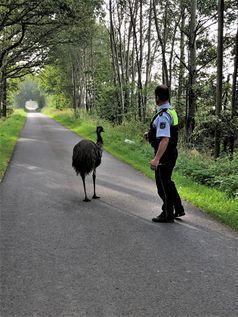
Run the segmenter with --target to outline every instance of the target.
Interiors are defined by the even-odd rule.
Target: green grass
[[[109,123],[100,119],[91,117],[85,114],[81,115],[81,117],[77,119],[74,118],[72,111],[55,111],[45,108],[44,113],[61,123],[66,127],[77,133],[83,137],[95,140],[95,127],[98,125],[103,125],[105,132],[103,136],[104,140],[104,148],[110,153],[139,170],[152,179],[154,179],[154,173],[150,170],[148,162],[153,157],[153,152],[150,146],[142,140],[143,133],[141,125],[132,126],[131,124],[125,123],[120,126],[113,126]],[[174,172],[173,177],[179,192],[182,198],[218,219],[225,224],[238,231],[238,199],[229,199],[226,193],[210,187],[196,183],[194,180],[181,174],[177,167]],[[135,141],[135,144],[127,144],[124,142],[125,138]]]
[[[25,122],[27,114],[24,110],[15,110],[13,114],[9,117],[6,119],[1,119],[0,122],[0,180],[1,180],[6,170],[14,148],[16,142],[19,136],[19,134]]]

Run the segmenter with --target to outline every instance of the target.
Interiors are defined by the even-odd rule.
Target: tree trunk
[[[181,27],[180,36],[180,56],[179,61],[180,59],[179,67],[178,86],[177,104],[177,108],[179,116],[182,117],[182,115],[184,112],[183,108],[182,95],[185,87],[184,86],[184,75],[185,71],[184,67],[185,63],[185,43],[184,38],[185,18],[185,8],[183,2],[183,0],[181,0],[180,3]]]
[[[130,82],[130,66],[133,68],[133,60],[131,61],[132,65],[130,65],[130,59],[131,56],[130,51],[130,47],[132,28],[132,22],[130,17],[130,22],[128,30],[127,46],[126,50],[125,63],[125,113],[127,113],[129,108],[131,107],[130,93],[132,95],[132,87],[131,90],[129,86]],[[133,50],[132,53],[133,55]]]
[[[155,23],[157,35],[161,47],[162,57],[162,68],[163,84],[168,85],[166,86],[170,87],[169,80],[167,63],[166,59],[165,44],[163,40],[161,35],[160,28],[157,16],[156,4],[156,0],[153,0],[153,10]]]
[[[196,16],[197,12],[197,0],[192,0],[191,5],[190,29],[189,40],[189,63],[188,67],[189,69],[188,92],[188,112],[186,120],[186,142],[188,146],[190,146],[192,133],[194,129],[195,125],[196,102],[196,98],[197,98],[195,90],[196,80],[196,75],[197,77],[196,70],[196,32],[197,20]]]
[[[2,72],[0,72],[0,119],[3,115],[2,100],[3,91],[2,82]]]
[[[148,25],[148,33],[147,31],[148,45],[147,57],[146,66],[146,76],[144,88],[144,112],[144,118],[146,118],[147,99],[148,97],[148,85],[151,79],[151,31],[152,13],[152,0],[150,0],[149,14]]]
[[[135,61],[134,63],[135,57],[135,43],[133,39],[132,44],[132,49],[131,64],[132,62],[131,69],[131,99],[130,104],[131,102],[131,107],[132,107],[135,113],[135,121],[137,117],[136,103],[135,98],[135,85],[136,87],[135,80]]]
[[[237,31],[235,41],[235,50],[234,67],[233,76],[232,93],[232,116],[237,116],[238,114],[238,102],[237,89],[238,91],[237,84],[238,66],[238,28]]]
[[[119,44],[115,43],[116,53],[117,69],[118,75],[118,79],[120,99],[121,108],[120,113],[122,119],[121,120],[122,122],[125,111],[124,89],[124,76],[125,78],[124,71],[124,50],[122,34],[121,30],[122,26],[122,20],[123,18],[120,5],[117,2],[117,17],[119,25],[117,29],[118,34]],[[116,47],[119,46],[118,48]]]
[[[232,109],[231,113],[231,117],[233,118],[238,116],[238,91],[237,84],[238,66],[238,28],[237,31],[235,41],[235,49],[234,68],[233,75],[232,94],[232,105],[231,109]],[[235,135],[231,135],[230,140],[230,148],[231,158],[232,158],[234,150]]]
[[[139,102],[141,109],[141,121],[144,122],[145,122],[145,116],[146,110],[144,94],[143,87],[142,76],[143,52],[143,0],[140,0],[140,30],[139,32],[140,36],[139,55],[138,75],[138,84]]]
[[[166,51],[168,36],[168,10],[169,4],[168,6],[168,1],[165,1],[165,6],[163,20],[163,35],[162,40],[164,48],[163,47],[164,52],[163,61],[163,69],[162,67],[163,73],[163,80],[170,89],[171,85],[168,66],[166,59]]]
[[[136,19],[138,11],[138,2],[135,3],[136,7],[135,7],[134,13],[130,4],[130,13],[132,18],[133,32],[133,44],[135,52],[136,59],[137,75],[137,100],[138,112],[139,120],[143,122],[142,105],[142,81],[141,74],[142,68],[141,70],[142,59],[141,55],[142,45],[141,36],[142,38],[141,21],[141,13],[140,16],[140,25],[139,36],[139,40],[138,42],[137,34],[136,23]],[[140,6],[141,4],[141,0],[140,0]]]
[[[5,76],[4,76],[2,80],[2,111],[3,117],[7,117],[7,80]]]
[[[121,76],[119,68],[118,54],[116,41],[115,38],[115,33],[114,29],[113,16],[112,1],[110,0],[109,3],[110,24],[110,42],[112,55],[112,59],[114,76],[114,85],[116,90],[117,100],[117,111],[116,115],[117,117],[117,123],[121,123],[121,116],[117,116],[120,115],[124,106],[123,97],[123,93],[121,93],[122,86],[121,83]],[[119,92],[117,89],[119,86]]]
[[[7,117],[7,81],[4,67],[1,67],[0,80],[0,116]]]
[[[223,69],[223,35],[224,13],[224,0],[219,0],[218,3],[218,35],[217,56],[217,73],[216,94],[216,114],[219,120],[222,109],[222,89],[223,91],[222,79],[223,73],[222,75]],[[215,150],[214,152],[215,158],[219,157],[220,153],[220,139],[221,137],[219,124],[215,132]]]
[[[75,66],[76,65],[72,64],[71,76],[72,80],[72,101],[74,112],[75,117],[77,117],[76,102],[76,85]]]

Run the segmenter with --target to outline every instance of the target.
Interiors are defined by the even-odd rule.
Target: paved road
[[[238,235],[210,218],[186,203],[187,214],[181,221],[177,221],[173,224],[153,224],[150,219],[159,213],[160,201],[156,194],[155,183],[140,173],[104,152],[102,165],[98,169],[98,193],[102,198],[85,204],[81,179],[75,175],[71,165],[71,156],[73,145],[79,141],[78,137],[54,121],[38,113],[30,113],[18,143],[9,168],[0,186],[1,192],[1,317],[112,317],[117,316],[150,317],[223,316],[238,317]],[[88,191],[92,196],[92,179],[87,177]]]

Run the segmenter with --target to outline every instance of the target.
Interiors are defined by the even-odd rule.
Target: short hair
[[[165,85],[160,85],[156,87],[155,90],[155,95],[159,97],[161,101],[166,101],[170,99],[170,97],[169,88]]]

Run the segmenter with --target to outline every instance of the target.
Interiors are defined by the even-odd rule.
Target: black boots
[[[174,222],[174,218],[172,217],[166,217],[164,212],[163,211],[160,215],[152,219],[153,222],[162,223],[172,223]]]
[[[152,219],[153,222],[162,223],[170,223],[174,222],[174,218],[178,218],[184,216],[185,214],[184,209],[182,208],[178,210],[175,210],[175,213],[171,216],[166,217],[166,215],[164,211],[158,216]]]

